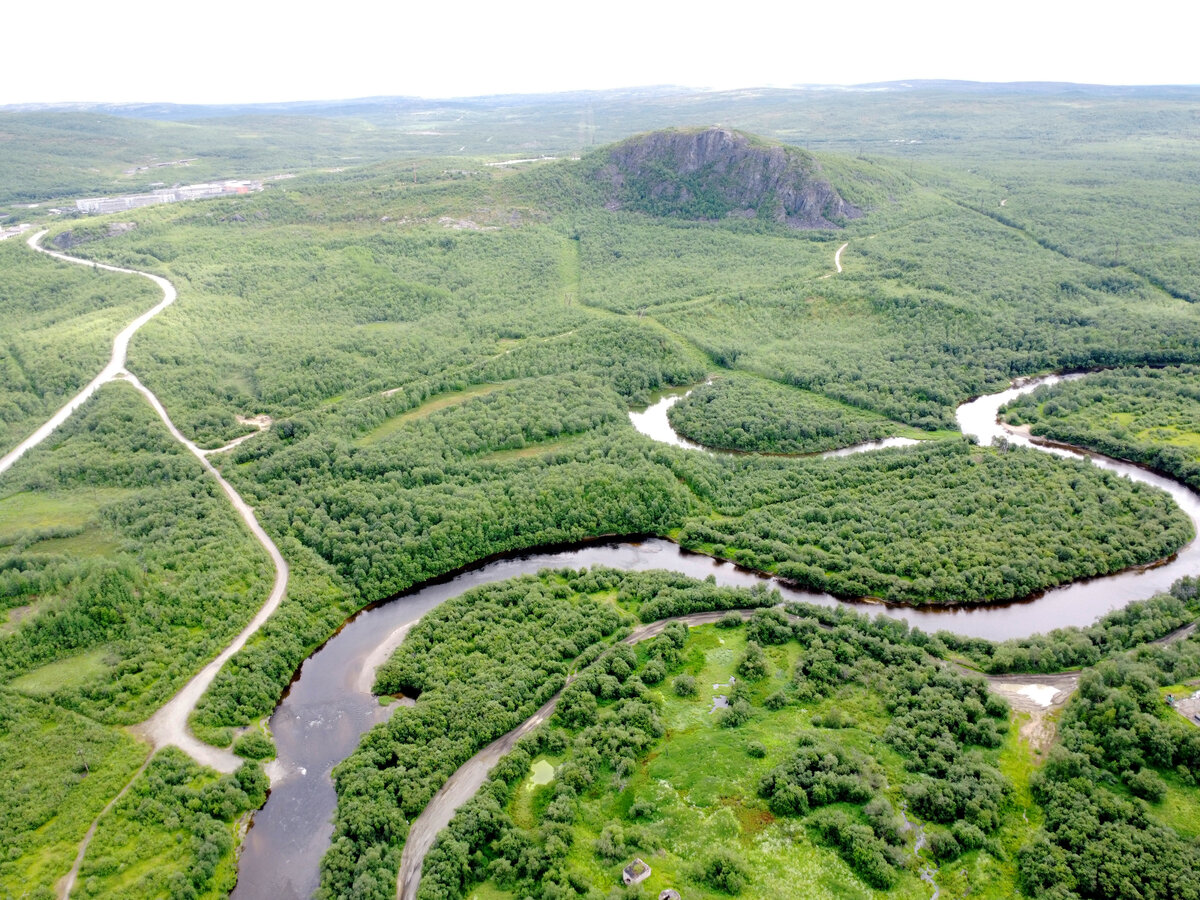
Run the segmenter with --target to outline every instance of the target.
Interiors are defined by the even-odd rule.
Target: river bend
[[[360,613],[304,664],[270,721],[280,757],[272,765],[272,793],[245,838],[234,900],[309,898],[319,885],[319,860],[329,845],[336,800],[330,774],[333,767],[355,749],[363,732],[392,714],[370,692],[374,668],[384,660],[414,622],[435,606],[476,586],[535,572],[543,568],[607,566],[624,570],[667,569],[701,579],[711,575],[720,584],[745,588],[764,582],[787,599],[827,606],[848,604],[828,594],[805,591],[725,562],[684,550],[668,540],[600,542],[565,550],[514,555],[418,588]],[[974,608],[920,609],[863,603],[851,604],[864,611],[903,618],[912,626],[931,632],[943,629],[966,635],[1002,639],[1025,636],[1063,626],[1089,624],[1105,613],[1167,589],[1179,576],[1200,571],[1200,547],[1195,539],[1167,563],[1065,585],[1023,602]],[[1081,456],[1106,469],[1168,491],[1200,532],[1200,499],[1188,487],[1139,467],[1091,454],[1040,446],[995,424],[998,408],[1019,394],[1060,379],[1050,375],[962,405],[956,413],[963,432],[986,444],[1002,434],[1011,442],[1063,456]],[[682,395],[682,390],[663,398],[646,412],[630,414],[636,428],[657,439],[703,451],[674,434],[666,420],[666,409]],[[834,451],[839,456],[908,442],[903,438]]]

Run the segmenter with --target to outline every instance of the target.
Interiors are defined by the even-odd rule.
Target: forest
[[[1005,420],[1013,425],[1028,426],[1032,435],[1088,448],[1112,456],[1132,460],[1168,474],[1194,488],[1200,487],[1200,421],[1200,371],[1192,365],[1157,368],[1140,367],[1097,373],[1085,381],[1060,383],[1011,402],[1004,411]]]
[[[1163,492],[1031,449],[978,446],[958,433],[955,407],[1021,377],[1054,371],[1091,373],[1015,401],[1004,415],[1037,435],[1131,460],[1198,487],[1194,398],[1200,354],[1193,161],[1195,96],[1092,96],[1086,116],[1061,98],[926,90],[891,97],[697,96],[593,97],[594,127],[581,146],[576,100],[544,98],[513,108],[426,106],[310,110],[291,120],[248,109],[210,122],[120,118],[100,112],[1,113],[0,199],[15,218],[40,222],[75,257],[167,276],[180,298],[134,336],[126,363],[250,507],[291,568],[283,604],[217,674],[189,719],[195,737],[248,759],[223,775],[170,748],[153,754],[137,729],[249,623],[271,589],[272,564],[217,484],[126,382],[107,384],[52,436],[0,475],[0,694],[0,787],[9,816],[0,891],[52,897],[94,822],[72,897],[214,897],[232,890],[244,828],[265,797],[271,713],[305,660],[361,608],[500,555],[612,536],[669,538],[685,548],[836,597],[923,606],[996,604],[1168,557],[1194,538],[1192,523]],[[422,896],[608,896],[623,865],[639,854],[688,896],[767,896],[801,876],[822,878],[829,896],[929,896],[931,877],[945,895],[1115,897],[1142,883],[1151,896],[1194,896],[1196,730],[1161,698],[1196,690],[1196,641],[1171,637],[1199,615],[1193,581],[1102,617],[1081,608],[1077,627],[1003,642],[908,630],[903,624],[804,606],[749,614],[780,601],[670,574],[558,570],[473,591],[430,612],[378,673],[377,692],[408,697],[332,774],[340,796],[320,896],[391,896],[409,824],[457,767],[565,687],[556,717],[505,761],[427,860]],[[0,241],[0,453],[7,453],[103,367],[114,334],[160,298],[148,280],[50,259],[15,239]],[[810,231],[739,211],[715,194],[658,219],[653,204],[613,210],[597,173],[613,161],[604,145],[650,129],[718,122],[751,131],[758,149],[781,139],[861,214]],[[146,159],[194,157],[202,177],[289,175],[256,194],[81,218],[69,198],[144,189]],[[985,677],[1078,670],[1079,688],[1052,717],[1053,747],[1035,751]],[[670,447],[637,433],[627,414],[685,388],[670,422],[713,454]],[[623,645],[631,630],[666,617],[737,608],[736,617]],[[806,455],[898,434],[919,444],[827,460]],[[416,123],[467,116],[456,144],[415,134]],[[542,152],[564,158],[492,167]],[[39,154],[60,162],[24,178]]]
[[[706,447],[749,452],[800,454],[814,453],[891,436],[904,430],[901,426],[859,409],[831,402],[817,394],[789,389],[773,381],[732,376],[698,386],[668,410],[669,422],[678,433]]]

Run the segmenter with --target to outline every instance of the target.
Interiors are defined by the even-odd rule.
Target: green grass
[[[89,558],[110,556],[120,551],[121,543],[114,536],[100,528],[88,528],[82,533],[65,537],[57,537],[40,540],[27,547],[27,553],[40,554],[64,554],[72,556]]]
[[[562,283],[562,293],[564,305],[570,306],[581,301],[580,256],[579,241],[569,240],[564,243],[560,257],[559,266]]]
[[[999,900],[1016,896],[1016,853],[1043,820],[1043,811],[1033,800],[1028,781],[1040,761],[1028,744],[1019,738],[1019,726],[1028,714],[1016,713],[1004,744],[999,750],[997,767],[1013,786],[1014,792],[1002,813],[1000,827],[995,836],[1007,854],[1007,860],[1001,860],[982,850],[965,853],[939,870],[937,881],[950,896],[967,896]]]
[[[132,491],[120,488],[91,487],[59,493],[20,491],[0,498],[0,546],[12,543],[26,534],[46,529],[78,528],[88,524],[103,505],[128,496]]]
[[[730,692],[730,681],[746,648],[745,629],[705,626],[691,629],[678,671],[694,676],[698,690],[693,697],[679,698],[671,688],[672,675],[654,689],[665,733],[624,780],[586,793],[577,808],[572,845],[563,865],[603,892],[619,886],[622,867],[636,855],[653,868],[639,895],[651,897],[672,886],[688,898],[726,897],[698,880],[698,864],[720,847],[734,852],[749,874],[745,897],[871,898],[875,897],[928,898],[930,889],[917,872],[929,862],[926,850],[911,868],[900,870],[896,884],[887,891],[871,889],[833,849],[820,844],[804,819],[776,816],[756,792],[761,777],[793,753],[800,733],[856,751],[871,760],[865,777],[899,809],[903,798],[901,786],[913,779],[902,758],[883,738],[892,717],[872,679],[849,681],[823,700],[792,704],[773,711],[762,705],[765,697],[788,686],[802,647],[797,642],[765,647],[771,670],[765,678],[748,684],[753,716],[746,724],[734,729],[720,727],[712,709],[713,697]],[[1016,853],[1042,819],[1027,786],[1036,762],[1027,745],[1019,740],[1015,716],[1002,746],[994,751],[974,748],[1017,785],[994,836],[1003,848],[1002,858],[982,850],[962,854],[937,874],[943,895],[1002,899],[1016,895]],[[532,787],[529,775],[512,796],[508,811],[518,828],[535,829],[551,791]],[[603,829],[614,824],[643,836],[620,860],[605,859],[594,850]],[[835,710],[848,718],[847,727],[832,729],[813,725]],[[502,896],[489,881],[472,896]],[[854,804],[833,804],[855,818],[861,814]],[[634,805],[651,809],[649,815],[630,816]],[[747,752],[752,744],[762,744],[763,756]]]
[[[235,780],[198,765],[174,747],[159,752],[108,815],[102,818],[81,867],[75,895],[81,898],[118,898],[126,900],[182,895],[203,898],[226,897],[236,883],[236,845],[246,813],[247,795],[237,789]],[[225,785],[224,801],[211,801],[208,793]]]
[[[714,696],[729,692],[727,686],[746,644],[743,629],[692,628],[684,670],[696,677],[698,692],[693,698],[678,698],[670,689],[670,677],[659,690],[666,736],[642,761],[622,789],[584,800],[567,866],[586,875],[601,891],[618,884],[624,861],[605,863],[591,849],[604,826],[615,821],[628,826],[627,814],[634,801],[648,802],[655,808],[651,819],[636,821],[661,844],[661,851],[637,852],[652,866],[652,875],[642,886],[642,896],[653,897],[669,886],[690,898],[723,897],[694,879],[695,864],[717,846],[733,849],[750,869],[750,881],[742,897],[796,897],[796,885],[804,885],[804,897],[822,898],[928,897],[928,889],[913,872],[904,873],[892,892],[878,892],[866,886],[834,851],[815,844],[800,820],[776,819],[756,793],[759,779],[795,747],[795,734],[811,727],[812,715],[836,708],[852,711],[859,727],[821,733],[878,758],[892,785],[897,784],[903,767],[898,756],[878,742],[887,717],[877,696],[861,687],[850,687],[834,698],[807,707],[793,705],[771,713],[760,705],[762,698],[784,684],[801,649],[796,643],[767,648],[775,673],[753,686],[755,717],[740,729],[719,728],[711,711]],[[516,793],[511,808],[515,821],[531,822],[524,790]],[[763,759],[749,757],[746,747],[756,740],[768,749]],[[505,895],[485,893],[495,888],[489,883],[477,895],[481,897]]]
[[[5,810],[0,833],[6,852],[0,862],[0,896],[28,896],[34,889],[48,891],[69,870],[80,842],[92,821],[132,775],[145,758],[149,749],[123,733],[52,705],[5,690],[0,692],[4,738],[0,743],[0,770],[6,774],[0,781],[0,804]]]
[[[501,889],[491,883],[479,885],[468,894],[469,900],[511,900],[516,896],[510,892]]]
[[[103,679],[111,669],[107,660],[111,651],[105,647],[98,647],[83,653],[62,659],[33,670],[10,682],[14,689],[31,696],[47,696],[61,689],[81,688]]]
[[[583,434],[560,439],[541,442],[524,447],[494,451],[479,455],[478,459],[482,462],[502,462],[514,460],[535,458],[566,451],[570,451],[586,443],[591,435]]]
[[[1168,789],[1167,794],[1160,803],[1150,805],[1151,816],[1167,826],[1176,829],[1185,839],[1194,840],[1200,837],[1200,787],[1194,783],[1186,783],[1174,772],[1161,772]]]

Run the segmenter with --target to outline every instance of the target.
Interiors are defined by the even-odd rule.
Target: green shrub
[[[748,880],[744,866],[736,855],[729,850],[719,849],[703,863],[701,880],[714,889],[730,894],[737,894],[741,892]]]
[[[1165,797],[1167,790],[1166,784],[1156,773],[1149,769],[1143,768],[1135,774],[1127,774],[1125,780],[1133,794],[1151,803],[1158,803]]]
[[[233,747],[233,752],[243,758],[253,760],[264,760],[274,758],[276,754],[275,747],[272,741],[260,732],[256,731],[251,731],[235,740]]]
[[[679,675],[673,681],[673,688],[676,694],[681,697],[688,697],[695,696],[697,692],[697,687],[695,678],[689,675]]]

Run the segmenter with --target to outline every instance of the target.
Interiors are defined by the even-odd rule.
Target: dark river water
[[[288,900],[310,897],[319,885],[319,862],[329,844],[336,801],[330,774],[333,767],[355,749],[363,732],[392,714],[370,692],[374,669],[401,640],[406,628],[438,604],[471,588],[546,568],[606,566],[624,570],[668,569],[698,578],[713,576],[719,584],[748,587],[764,581],[787,599],[830,606],[849,605],[866,612],[895,616],[928,632],[944,629],[966,635],[1000,639],[1025,636],[1063,626],[1089,624],[1107,612],[1166,589],[1180,576],[1200,572],[1200,545],[1194,540],[1164,565],[1073,583],[1020,603],[975,608],[921,609],[842,601],[829,595],[797,590],[772,579],[702,555],[690,553],[663,539],[605,542],[502,559],[425,586],[361,612],[306,661],[270,720],[279,756],[271,766],[272,790],[266,805],[256,815],[243,845],[234,900]],[[962,405],[956,413],[961,429],[986,444],[1003,432],[995,421],[998,408],[1019,394],[1060,379],[1052,376]],[[1200,497],[1173,480],[1125,463],[1057,448],[1037,447],[1060,456],[1085,456],[1098,466],[1168,491],[1195,524],[1200,521]],[[643,414],[630,414],[635,427],[655,438],[701,450],[675,435],[666,420],[666,408],[678,398],[679,393],[662,399]],[[866,451],[882,445],[876,442],[837,453]],[[1030,444],[1022,436],[1006,435],[1011,444]],[[891,438],[887,446],[908,441]]]

